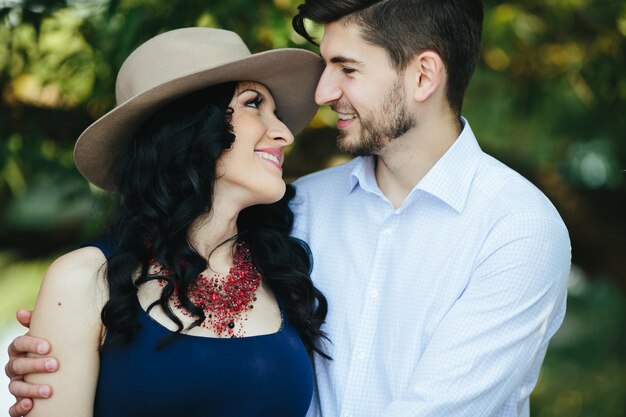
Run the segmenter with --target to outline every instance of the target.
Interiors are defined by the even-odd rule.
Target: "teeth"
[[[279,159],[275,156],[271,154],[263,152],[254,152],[254,153],[262,158],[270,160],[274,162],[279,165],[280,165],[280,163]]]
[[[344,114],[338,113],[338,116],[340,120],[350,120],[356,118],[356,114]]]

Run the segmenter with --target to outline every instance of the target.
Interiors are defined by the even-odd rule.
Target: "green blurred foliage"
[[[542,368],[537,386],[531,397],[531,417],[626,417],[626,332],[626,297],[608,282],[589,281],[578,268],[574,268],[570,284],[568,302],[568,312],[561,328],[552,341]]]
[[[556,205],[568,225],[572,240],[574,262],[587,277],[587,289],[571,297],[568,319],[550,351],[533,402],[533,416],[626,417],[626,345],[623,334],[625,315],[623,292],[626,288],[626,216],[625,170],[626,163],[626,7],[624,0],[486,0],[482,58],[467,95],[464,110],[484,149],[523,174],[541,188]],[[43,271],[41,261],[101,232],[109,197],[87,184],[75,170],[72,159],[72,144],[85,127],[114,106],[114,77],[126,56],[139,44],[162,31],[187,26],[223,27],[238,32],[254,52],[277,47],[303,47],[317,50],[293,33],[290,22],[299,0],[203,0],[0,0],[0,271],[0,298],[10,293],[12,302],[23,301],[14,288],[32,288],[36,278],[15,281],[15,275],[35,277]],[[334,114],[322,108],[308,130],[302,133],[290,151],[284,168],[290,179],[347,160],[335,148]]]

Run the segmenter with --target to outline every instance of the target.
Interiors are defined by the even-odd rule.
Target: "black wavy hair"
[[[305,18],[317,23],[326,24],[342,20],[345,24],[355,24],[360,30],[365,41],[385,49],[395,69],[401,72],[415,55],[427,50],[435,51],[442,58],[448,74],[447,99],[452,110],[460,115],[464,96],[479,58],[484,13],[481,0],[306,0],[298,6],[298,12],[291,21],[296,32],[316,45],[315,40],[308,34],[304,24]]]
[[[136,321],[138,287],[149,280],[162,279],[166,282],[160,297],[148,309],[159,306],[178,327],[172,336],[183,331],[183,325],[170,308],[168,301],[177,287],[180,304],[197,318],[190,327],[199,326],[205,319],[204,312],[190,301],[187,291],[198,275],[207,268],[207,260],[195,251],[188,239],[190,229],[195,219],[213,208],[213,189],[216,178],[216,162],[231,146],[235,139],[230,122],[232,111],[229,105],[238,83],[227,83],[203,89],[175,100],[152,115],[136,132],[120,155],[112,173],[115,182],[117,203],[109,232],[113,250],[107,262],[107,276],[111,297],[102,310],[102,320],[107,329],[106,343],[125,343],[132,340],[138,329]],[[264,280],[282,302],[288,319],[297,330],[310,354],[314,352],[328,358],[321,346],[321,339],[326,337],[320,329],[327,313],[327,300],[314,286],[310,277],[312,263],[310,251],[306,243],[289,236],[293,223],[293,215],[287,203],[295,194],[294,188],[288,185],[286,195],[278,203],[248,207],[238,217],[238,235],[232,238],[245,241],[251,250],[253,261]],[[172,272],[166,276],[148,273],[152,258]]]

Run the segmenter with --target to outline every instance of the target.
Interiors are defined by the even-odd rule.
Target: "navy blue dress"
[[[94,410],[94,417],[303,417],[309,408],[313,389],[313,370],[306,350],[298,334],[284,316],[280,330],[273,334],[236,338],[213,338],[184,335],[177,335],[161,349],[156,350],[157,343],[172,332],[151,318],[137,302],[140,330],[131,344],[122,346],[104,345],[100,353],[100,370]],[[97,244],[99,248],[108,256],[107,248]]]

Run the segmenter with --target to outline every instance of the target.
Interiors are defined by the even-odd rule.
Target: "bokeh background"
[[[531,405],[531,416],[596,417],[626,417],[626,172],[626,2],[622,0],[494,0],[485,2],[486,13],[482,56],[463,108],[483,148],[526,176],[554,202],[569,228],[573,247],[573,266],[569,289],[569,305],[566,320],[551,344]],[[17,307],[32,307],[41,277],[52,259],[102,231],[109,197],[84,182],[73,166],[72,146],[79,133],[91,122],[114,106],[114,77],[125,57],[140,43],[165,30],[187,26],[221,27],[238,32],[254,52],[271,48],[294,46],[317,49],[296,36],[290,25],[298,0],[0,0],[0,343],[3,355],[11,336],[20,332],[13,320]],[[284,173],[291,179],[349,159],[335,150],[334,114],[323,108],[290,150]],[[0,388],[0,408],[9,401],[5,383]]]

